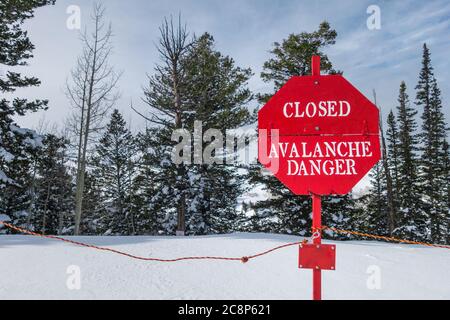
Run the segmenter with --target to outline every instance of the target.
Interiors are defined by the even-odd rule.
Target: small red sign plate
[[[299,268],[309,269],[326,270],[335,270],[336,252],[336,245],[318,244],[301,244],[299,250]]]

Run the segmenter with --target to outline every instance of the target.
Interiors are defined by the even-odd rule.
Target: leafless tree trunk
[[[96,4],[93,12],[92,19],[94,26],[94,30],[90,35],[85,31],[81,36],[83,47],[83,52],[77,61],[77,67],[71,72],[72,82],[67,84],[67,94],[71,103],[75,110],[71,120],[74,130],[78,137],[77,171],[76,178],[75,213],[75,224],[74,235],[80,234],[80,229],[82,213],[85,176],[87,165],[87,151],[92,138],[92,134],[98,132],[102,126],[102,120],[119,96],[114,92],[118,81],[120,77],[109,64],[109,60],[112,50],[111,40],[112,32],[110,25],[106,27],[103,21],[105,9],[102,5]]]

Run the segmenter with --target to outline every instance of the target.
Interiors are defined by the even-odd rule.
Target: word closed
[[[311,118],[318,116],[319,117],[345,117],[349,115],[351,111],[351,107],[349,102],[345,101],[321,101],[317,104],[312,101],[301,105],[301,102],[288,102],[284,105],[283,112],[284,116],[287,118],[295,117],[296,118],[308,117]]]

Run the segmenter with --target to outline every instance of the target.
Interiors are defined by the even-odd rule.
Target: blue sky
[[[158,37],[158,27],[165,16],[181,14],[192,34],[200,34],[207,31],[215,37],[218,50],[234,58],[239,66],[251,68],[255,74],[248,85],[255,92],[269,91],[272,85],[263,83],[259,76],[263,64],[270,56],[269,51],[274,41],[281,41],[291,33],[315,30],[321,21],[326,20],[339,32],[336,45],[327,49],[329,57],[337,69],[344,71],[345,77],[371,99],[373,88],[377,91],[378,101],[385,116],[390,108],[395,108],[400,81],[406,81],[412,101],[420,67],[422,46],[425,41],[431,49],[433,66],[442,91],[446,118],[450,121],[450,112],[448,106],[450,95],[449,67],[450,39],[450,1],[326,1],[208,0],[149,1],[145,0],[105,0],[106,18],[112,22],[114,34],[114,54],[112,62],[118,70],[125,71],[119,85],[122,97],[117,106],[136,130],[143,127],[143,121],[129,109],[130,100],[140,110],[145,111],[145,105],[140,102],[142,87],[146,82],[146,73],[151,74],[159,56],[155,47]],[[36,17],[25,24],[36,47],[34,58],[23,72],[38,76],[42,81],[42,87],[17,91],[17,95],[46,98],[50,99],[50,109],[46,112],[41,112],[18,119],[21,125],[34,128],[41,118],[51,123],[61,124],[71,111],[63,91],[65,82],[81,49],[77,31],[67,29],[66,21],[69,16],[65,11],[69,5],[80,5],[82,28],[87,23],[92,5],[91,0],[57,0],[57,5],[39,9],[36,13]],[[369,30],[366,25],[368,5],[379,5],[381,12],[381,30]]]

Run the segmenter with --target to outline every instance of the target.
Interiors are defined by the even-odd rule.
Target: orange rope
[[[21,233],[39,237],[62,241],[68,243],[84,247],[110,252],[128,257],[134,259],[146,261],[165,262],[176,262],[186,260],[214,260],[237,261],[245,263],[252,259],[260,257],[281,249],[288,247],[307,243],[307,240],[289,243],[275,247],[270,249],[250,256],[234,257],[208,256],[191,256],[169,259],[153,258],[138,256],[114,249],[93,245],[71,240],[56,236],[37,233],[11,224],[0,220],[0,224],[2,224],[9,229],[17,231]],[[441,245],[400,239],[391,237],[379,236],[358,232],[345,230],[324,226],[323,226],[321,230],[330,230],[339,233],[351,234],[381,240],[398,242],[410,244],[415,244],[441,248],[450,249],[450,246]]]
[[[71,240],[56,236],[50,235],[46,235],[38,233],[22,228],[16,226],[6,222],[0,221],[0,223],[9,228],[18,232],[34,236],[56,240],[59,240],[68,243],[84,247],[86,247],[104,251],[107,251],[121,255],[134,259],[146,261],[165,262],[176,262],[186,260],[215,260],[238,261],[245,263],[252,259],[265,255],[277,250],[287,247],[297,245],[304,243],[304,241],[290,243],[278,246],[263,252],[248,256],[238,257],[231,257],[209,256],[192,256],[182,257],[171,259],[152,258],[139,256],[131,254],[121,251],[109,248],[93,245]]]
[[[338,233],[349,234],[380,240],[382,240],[390,242],[397,242],[409,244],[421,245],[425,246],[441,248],[450,249],[450,246],[437,244],[428,243],[416,241],[406,240],[393,237],[382,236],[369,234],[360,232],[339,229],[332,227],[323,226],[321,230],[330,230]]]

